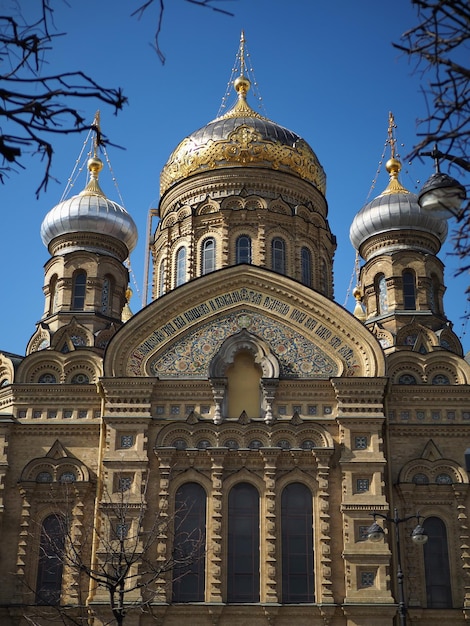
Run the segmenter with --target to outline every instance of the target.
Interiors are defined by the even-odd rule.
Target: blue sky
[[[68,33],[55,41],[53,50],[46,58],[45,72],[82,70],[107,87],[122,87],[130,102],[118,116],[101,106],[102,131],[124,150],[109,147],[108,152],[124,205],[139,227],[139,242],[130,260],[137,285],[131,307],[135,313],[141,307],[148,209],[158,206],[160,171],[174,148],[186,135],[216,117],[231,74],[242,28],[264,107],[262,114],[302,136],[316,152],[326,172],[330,227],[339,240],[335,261],[335,300],[344,306],[356,255],[349,241],[349,227],[357,210],[386,187],[388,178],[383,167],[374,188],[371,192],[387,136],[388,111],[395,113],[399,153],[403,158],[416,140],[417,120],[427,114],[421,89],[429,79],[413,72],[413,65],[390,44],[418,21],[410,0],[398,0],[391,4],[382,0],[287,0],[227,0],[220,5],[236,14],[232,18],[180,0],[167,0],[160,45],[167,59],[163,67],[151,47],[157,16],[156,5],[140,20],[129,16],[141,1],[91,0],[54,2],[56,31]],[[37,200],[34,193],[42,177],[43,165],[37,156],[25,159],[26,170],[13,173],[0,190],[3,217],[0,256],[4,274],[0,312],[0,349],[22,354],[43,312],[43,266],[49,255],[40,238],[40,225],[47,212],[59,202],[83,144],[84,136],[70,135],[57,139],[52,173],[56,179]],[[457,262],[449,242],[439,255],[446,265],[446,311],[467,352],[470,348],[464,316],[468,277],[454,278]],[[411,191],[417,191],[432,172],[432,162],[404,164],[400,182]],[[99,179],[108,197],[120,202],[111,175],[104,170]],[[91,124],[98,103],[81,101],[76,103]],[[38,2],[22,4],[25,18]],[[86,183],[82,178],[73,191],[77,194]],[[1,0],[3,13],[14,1]],[[355,306],[351,295],[345,306],[352,311]],[[254,97],[248,100],[256,108]]]

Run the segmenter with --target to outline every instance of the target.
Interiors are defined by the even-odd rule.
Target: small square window
[[[165,409],[164,405],[157,405],[156,408],[156,414],[159,415],[164,415],[165,411]]]
[[[356,493],[363,493],[369,491],[370,482],[368,478],[360,478],[356,480]]]
[[[125,434],[120,436],[120,448],[132,448],[134,444],[134,436],[131,434]]]
[[[325,415],[329,415],[332,414],[332,407],[330,406],[324,406],[324,408],[323,410]]]
[[[278,407],[278,411],[280,415],[286,415],[287,413],[287,407],[285,405],[281,405]]]
[[[308,415],[317,415],[317,406],[315,405],[308,405]]]
[[[395,419],[395,411],[392,410],[388,412],[388,418],[390,421],[394,421]]]
[[[432,419],[437,421],[441,419],[441,415],[440,411],[432,411]]]
[[[371,525],[360,525],[358,528],[358,541],[364,541],[368,540],[368,533],[370,526]]]
[[[118,523],[115,528],[115,532],[116,536],[117,539],[122,540],[126,538],[128,534],[129,530],[129,525],[125,523]]]
[[[47,418],[49,419],[53,419],[57,417],[57,411],[55,410],[49,410],[47,413]]]
[[[171,410],[170,408],[171,415],[179,415],[180,413],[180,406],[178,405],[171,405]]]
[[[425,418],[425,412],[421,410],[417,410],[419,411],[416,411],[416,418],[419,420],[424,420]]]
[[[73,415],[73,411],[71,410],[64,410],[63,415],[64,418],[67,419],[71,419]]]
[[[359,435],[354,438],[354,446],[356,450],[362,450],[367,449],[368,445],[368,440],[367,436],[363,435]]]
[[[87,410],[79,410],[78,415],[79,418],[82,419],[86,418],[88,414]]]
[[[302,412],[302,406],[300,405],[293,405],[293,413],[298,413],[300,415]]]
[[[400,414],[400,419],[405,421],[409,420],[410,416],[410,412],[408,411],[401,411]]]
[[[130,489],[132,485],[132,477],[130,476],[120,476],[118,480],[118,490],[123,492],[126,491],[130,490]]]
[[[470,420],[470,412],[468,411],[463,411],[462,414],[462,419],[465,420]]]
[[[209,414],[210,412],[210,406],[208,405],[202,405],[201,408],[201,414]]]
[[[94,418],[97,419],[101,417],[101,412],[100,410],[96,410],[95,412],[94,410]]]
[[[364,571],[360,573],[360,586],[361,588],[365,588],[374,586],[375,582],[375,572]]]
[[[454,421],[456,416],[455,411],[447,411],[447,419],[452,421],[453,419]]]
[[[195,405],[186,405],[185,408],[185,414],[188,415],[193,412],[195,411]]]
[[[42,411],[40,410],[34,410],[33,413],[33,418],[38,419],[40,419],[42,416]]]
[[[27,414],[27,411],[25,410],[21,410],[18,412],[18,416],[21,420],[21,418],[26,418]]]

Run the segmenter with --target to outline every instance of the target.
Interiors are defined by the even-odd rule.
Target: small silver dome
[[[416,195],[407,191],[398,181],[399,162],[392,158],[387,164],[391,177],[389,185],[385,191],[363,207],[356,215],[350,229],[350,241],[358,252],[363,243],[373,236],[391,231],[406,230],[413,230],[435,235],[442,245],[446,238],[448,229],[446,221],[432,216],[420,207]]]
[[[98,184],[97,175],[102,166],[93,163],[89,167],[92,178],[83,192],[56,205],[45,217],[41,226],[41,238],[47,247],[53,239],[63,235],[75,233],[94,233],[114,238],[122,242],[130,253],[136,245],[137,239],[137,228],[132,218],[123,207],[108,199],[101,190]],[[99,162],[99,159],[91,159],[90,161]]]

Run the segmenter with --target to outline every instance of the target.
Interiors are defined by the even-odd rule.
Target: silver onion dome
[[[398,182],[398,174],[401,168],[400,162],[393,158],[385,164],[390,175],[390,182],[387,188],[378,196],[362,208],[355,217],[350,229],[350,240],[355,249],[359,251],[362,245],[372,237],[392,231],[417,231],[435,236],[442,246],[446,238],[448,229],[446,221],[431,215],[420,207],[417,195],[409,192]],[[397,242],[394,236],[395,242],[387,244],[384,242],[382,249],[377,249],[377,254],[385,250],[390,251],[393,247],[398,246],[403,249],[404,241]]]
[[[100,159],[93,157],[88,161],[88,168],[90,172],[90,180],[86,187],[81,193],[58,204],[45,216],[41,226],[41,239],[48,248],[51,242],[58,237],[75,233],[87,233],[114,238],[125,245],[130,254],[137,242],[137,228],[132,218],[125,209],[105,196],[98,183],[98,175],[103,166]],[[84,247],[91,251],[110,253],[108,249],[101,250],[97,238]],[[84,245],[82,241],[77,247],[83,250]],[[69,244],[67,250],[71,249]]]

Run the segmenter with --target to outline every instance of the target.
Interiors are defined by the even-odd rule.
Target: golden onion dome
[[[306,141],[293,132],[277,124],[253,110],[245,100],[251,83],[243,74],[234,80],[234,87],[238,94],[238,100],[232,109],[185,138],[172,153],[162,171],[160,181],[161,196],[176,183],[194,174],[219,169],[243,167],[265,168],[289,173],[301,178],[312,184],[324,195],[326,190],[326,175],[316,155]]]

